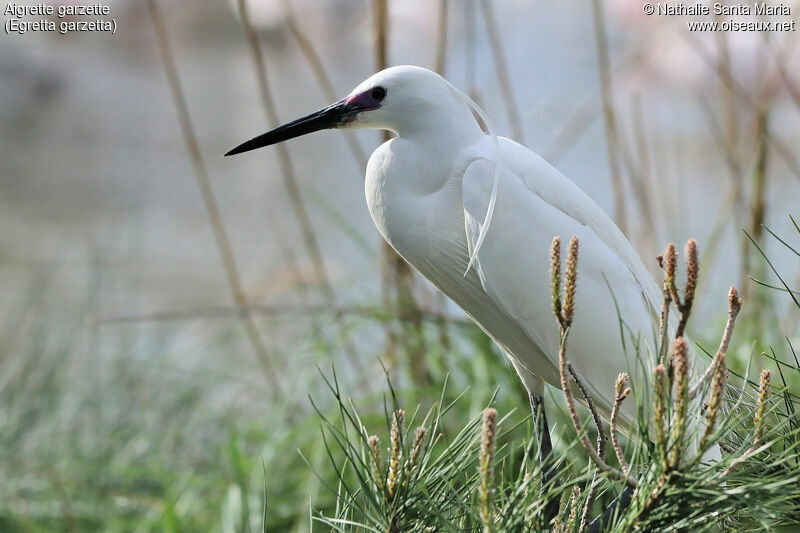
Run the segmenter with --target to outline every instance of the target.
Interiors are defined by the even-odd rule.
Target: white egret
[[[644,342],[654,341],[662,295],[658,285],[621,231],[592,199],[541,157],[511,140],[483,132],[472,111],[482,114],[475,104],[438,74],[417,66],[397,66],[378,72],[357,86],[347,97],[323,109],[247,141],[225,155],[238,154],[323,129],[338,128],[369,128],[393,131],[397,136],[379,146],[368,160],[365,188],[370,215],[384,239],[408,262],[463,309],[507,355],[526,388],[536,415],[536,404],[541,405],[544,382],[559,387],[558,356],[560,332],[551,308],[548,253],[553,236],[578,236],[580,242],[578,306],[570,334],[569,355],[601,411],[610,412],[613,385],[618,372],[629,371],[634,388],[644,386],[654,363],[649,356],[634,362],[631,338],[639,337]],[[627,402],[621,415],[623,424],[630,426],[635,418],[635,402]],[[546,428],[543,437],[550,446]]]

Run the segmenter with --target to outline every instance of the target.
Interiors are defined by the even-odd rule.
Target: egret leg
[[[547,419],[544,406],[543,397],[535,393],[529,395],[530,407],[531,405],[532,418],[536,427],[537,438],[540,438],[539,453],[539,458],[540,464],[544,465],[545,461],[552,452],[552,446]]]
[[[548,462],[552,453],[552,444],[544,405],[543,398],[540,394],[530,393],[529,398],[536,434],[539,441],[538,452],[538,457],[539,463],[542,469],[542,476],[541,495],[544,496],[552,485],[555,477],[555,469]],[[550,501],[545,510],[545,518],[548,522],[558,514],[559,502],[557,498]]]
[[[633,489],[626,487],[622,494],[612,501],[601,515],[597,517],[589,524],[588,533],[600,533],[606,529],[606,525],[610,523],[618,507],[620,512],[629,506],[630,504],[633,493]]]

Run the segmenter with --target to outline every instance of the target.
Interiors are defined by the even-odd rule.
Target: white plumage
[[[371,217],[383,237],[399,254],[454,301],[502,348],[533,398],[541,398],[544,382],[559,386],[557,366],[560,334],[550,303],[549,250],[554,235],[567,239],[575,234],[580,240],[576,313],[571,329],[568,355],[602,411],[608,412],[617,373],[628,371],[635,394],[648,394],[647,380],[655,363],[656,332],[661,302],[660,289],[624,235],[596,203],[547,162],[523,146],[495,135],[484,115],[491,134],[484,134],[472,112],[483,113],[464,95],[442,77],[421,67],[397,66],[372,75],[339,102],[245,142],[225,155],[237,154],[326,128],[367,128],[391,130],[398,135],[374,150],[367,167],[365,191]],[[629,427],[634,418],[636,401],[624,402],[621,420]]]
[[[380,71],[357,87],[352,95],[377,85],[387,88],[386,104],[356,120],[353,127],[383,127],[399,135],[378,148],[369,160],[366,178],[366,195],[370,213],[380,233],[398,253],[454,301],[506,352],[530,393],[540,394],[543,380],[558,387],[557,357],[559,345],[559,327],[552,313],[548,273],[551,238],[577,235],[581,242],[576,316],[570,335],[569,356],[603,410],[611,411],[608,401],[618,372],[629,371],[635,385],[651,371],[652,352],[643,351],[642,366],[624,358],[633,356],[632,337],[640,336],[652,348],[661,296],[659,288],[624,235],[595,202],[547,162],[523,146],[503,137],[498,139],[497,148],[474,119],[470,108],[446,80],[426,69],[404,66]],[[485,239],[479,249],[473,269],[463,275],[486,218],[498,154],[501,159],[496,202]],[[634,402],[628,402],[629,410],[622,414],[630,421]],[[628,331],[621,331],[619,317],[625,321]]]

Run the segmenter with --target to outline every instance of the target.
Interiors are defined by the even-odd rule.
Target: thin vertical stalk
[[[373,20],[375,32],[374,38],[376,66],[380,71],[388,67],[388,0],[373,0]],[[388,139],[388,132],[384,132]]]
[[[448,0],[439,0],[438,33],[435,60],[435,71],[444,77],[445,71],[448,29]],[[447,368],[447,357],[452,345],[448,329],[448,323],[444,318],[446,306],[447,298],[444,293],[437,291],[439,293],[436,300],[438,311],[442,316],[436,322],[439,334],[439,343],[442,350],[442,358],[445,368]]]
[[[402,316],[408,318],[416,331],[416,336],[405,336],[410,341],[414,338],[422,342],[423,337],[421,317],[412,292],[413,274],[409,265],[384,241],[382,251],[382,290],[384,305],[388,306],[391,302],[392,286],[396,292],[398,307]],[[378,71],[388,67],[388,48],[389,16],[387,0],[373,0],[373,7],[375,38],[376,66]],[[392,324],[387,321],[387,356],[390,360],[394,358],[397,342],[397,334]],[[414,378],[423,378],[423,374],[416,371],[421,369],[416,366],[424,348],[420,345],[411,349],[411,356],[412,372],[419,373]],[[392,137],[388,131],[384,131],[382,137],[385,142]],[[413,347],[408,343],[407,348]]]
[[[326,302],[336,308],[336,297],[330,282],[310,216],[304,204],[292,163],[287,147],[280,143],[274,146],[277,152],[284,183],[295,217],[300,228],[305,247],[311,259],[315,274]],[[245,0],[238,0],[238,6],[242,24],[252,55],[263,106],[269,127],[277,127],[280,123],[269,86],[266,68],[257,33],[250,22],[247,7]],[[345,350],[353,363],[357,364],[357,353],[351,342],[345,340]],[[344,330],[343,319],[340,313],[335,311],[334,315],[341,329]]]
[[[758,148],[753,175],[753,189],[752,194],[753,198],[750,212],[749,229],[750,237],[756,242],[760,242],[763,232],[763,225],[766,209],[766,200],[765,196],[767,177],[767,166],[769,147],[764,133],[768,127],[769,115],[769,103],[765,102],[756,115],[756,139],[758,143]],[[751,253],[750,240],[746,237],[743,242],[742,257],[742,272],[740,284],[743,299],[748,299],[750,291],[750,284],[747,277],[750,273],[751,267]],[[753,316],[757,318],[757,313]]]
[[[465,79],[467,92],[469,96],[478,103],[480,103],[477,93],[476,82],[476,58],[475,47],[476,34],[475,25],[475,17],[473,0],[464,0],[463,4],[464,8],[465,30],[465,53],[464,57],[465,63]]]
[[[168,82],[184,141],[193,165],[195,177],[214,236],[228,284],[229,290],[239,311],[239,317],[252,347],[264,371],[274,386],[281,387],[267,349],[259,333],[247,302],[230,242],[211,185],[207,168],[203,160],[171,49],[165,24],[157,0],[148,0],[149,14],[156,34],[158,46],[165,69]]]
[[[655,209],[657,202],[650,194],[655,189],[652,185],[649,146],[647,140],[645,122],[643,116],[641,97],[635,97],[632,103],[633,131],[635,150],[639,155],[638,166],[632,159],[631,150],[625,150],[625,159],[631,181],[641,217],[647,224],[649,237],[644,244],[649,245],[647,256],[655,255],[655,247],[657,242],[661,242],[659,223]]]
[[[800,108],[800,92],[786,68],[786,62],[792,55],[794,47],[796,43],[796,32],[793,32],[784,42],[784,46],[775,54],[774,61],[784,86],[791,97],[796,107]]]
[[[731,71],[726,71],[723,79],[722,73],[715,67],[714,62],[709,51],[705,48],[704,44],[690,33],[688,33],[683,36],[694,48],[694,49],[705,63],[710,66],[712,71],[722,78],[724,82],[730,86],[734,95],[751,109],[757,113],[761,102],[754,100],[750,93],[740,85]],[[787,143],[779,134],[767,129],[762,132],[771,146],[784,162],[790,171],[796,179],[800,180],[800,162],[791,148],[791,144]]]
[[[726,153],[733,157],[737,156],[737,148],[739,137],[738,108],[735,101],[733,91],[733,83],[729,49],[726,32],[715,32],[717,51],[717,67],[720,79],[720,97],[725,106],[724,125],[723,134],[724,144]]]
[[[732,216],[741,216],[736,212],[742,210],[738,207],[742,195],[743,173],[736,155],[729,152],[724,143],[725,135],[720,124],[716,121],[710,104],[706,98],[700,98],[699,102],[712,132],[711,136],[716,142],[728,170],[730,181],[728,189],[718,207],[708,237],[704,239],[705,243],[705,263],[709,272],[714,270],[719,254],[725,230]],[[709,285],[701,280],[700,287],[701,295]]]
[[[468,96],[478,105],[482,105],[482,99],[477,86],[477,65],[476,42],[476,20],[474,0],[463,0],[464,12],[465,34],[465,52],[464,56],[465,66],[465,85]],[[487,126],[477,114],[472,113],[482,130],[487,131]]]
[[[562,158],[577,142],[597,117],[598,113],[595,103],[595,94],[588,98],[577,108],[572,113],[567,119],[562,127],[551,139],[548,145],[541,153],[542,157],[556,167]]]
[[[297,21],[291,8],[289,0],[284,0],[284,4],[287,18],[287,25],[301,52],[306,59],[316,79],[327,99],[332,102],[337,99],[337,95],[330,78],[321,60],[319,55],[314,48],[309,38],[305,35]],[[353,131],[343,130],[349,148],[358,166],[363,167],[367,160],[367,156],[357,139]]]
[[[386,0],[373,0],[373,15],[375,62],[377,71],[385,69],[388,64],[387,50],[388,32],[388,6]],[[384,307],[388,308],[392,306],[392,280],[396,258],[396,253],[385,241],[381,240],[381,294]],[[386,345],[386,355],[390,369],[394,369],[396,356],[396,346],[398,334],[395,328],[396,324],[392,321],[385,321]],[[389,131],[382,131],[382,142],[386,142],[390,137]]]
[[[438,27],[436,52],[434,66],[436,72],[443,76],[445,73],[445,67],[447,47],[448,9],[448,0],[439,0]]]
[[[716,53],[716,69],[718,73],[720,97],[723,106],[722,129],[721,127],[723,153],[729,167],[738,170],[731,175],[737,181],[732,190],[734,194],[732,201],[733,213],[738,226],[742,227],[748,225],[743,218],[747,210],[744,204],[744,173],[739,170],[744,164],[739,148],[740,138],[739,108],[734,97],[732,69],[727,35],[723,32],[719,32],[715,34]],[[749,250],[748,241],[744,237],[741,247],[742,260],[741,264],[742,272],[739,284],[746,295],[749,284],[744,282],[747,270]],[[714,18],[720,19],[719,15]]]
[[[496,72],[507,114],[512,135],[519,143],[524,144],[520,113],[514,96],[514,92],[496,19],[491,0],[481,0],[481,6],[488,36],[493,55]]]
[[[755,116],[754,141],[758,145],[753,173],[752,203],[750,207],[749,232],[754,243],[759,243],[763,234],[763,225],[766,214],[766,200],[767,166],[770,146],[768,142],[769,122],[771,109],[779,84],[780,74],[776,72],[774,76],[764,75],[765,80],[760,92],[755,109]],[[742,269],[740,285],[743,299],[749,299],[750,287],[747,277],[751,272],[751,241],[746,237],[743,241],[742,256]],[[754,316],[758,321],[760,316],[756,306]]]
[[[617,224],[623,233],[627,234],[627,218],[625,202],[625,196],[620,167],[618,160],[619,147],[616,116],[613,100],[612,82],[607,39],[603,9],[600,0],[592,0],[592,7],[601,89],[601,95],[606,137],[606,144],[610,170],[614,199],[614,211]]]

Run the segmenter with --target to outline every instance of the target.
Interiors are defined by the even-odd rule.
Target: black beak
[[[324,129],[330,129],[338,127],[354,119],[356,114],[364,109],[360,106],[349,103],[344,99],[302,118],[290,122],[242,143],[225,154],[225,157],[238,154],[274,144]]]

